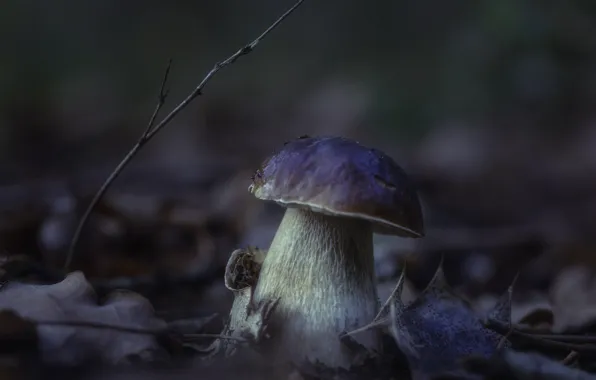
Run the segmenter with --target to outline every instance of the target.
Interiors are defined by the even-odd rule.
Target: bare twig
[[[71,328],[75,327],[84,328],[101,329],[133,334],[160,336],[175,333],[172,329],[168,328],[150,329],[125,326],[114,325],[96,322],[82,321],[40,321],[32,320],[33,323],[37,325],[60,327],[66,327]],[[225,335],[204,333],[194,333],[192,334],[183,334],[183,338],[190,338],[194,339],[203,338],[214,338],[226,340],[239,341],[243,342],[242,339]]]
[[[562,361],[561,359],[561,364],[565,365],[569,365],[579,357],[579,354],[575,351],[571,351]]]
[[[554,341],[570,343],[589,344],[596,345],[596,336],[580,335],[558,334],[531,334],[540,339],[546,339]]]
[[[339,336],[340,339],[347,338],[365,331],[382,326],[387,325],[390,320],[389,317],[383,317],[379,319],[372,322],[371,323],[359,328],[349,331],[340,333]]]
[[[159,336],[167,333],[169,329],[151,329],[114,325],[96,322],[82,321],[54,321],[32,320],[32,322],[39,326],[70,327],[70,328],[75,327],[99,329],[110,330],[125,333],[144,335],[152,335]]]
[[[240,342],[245,342],[245,340],[241,338],[227,335],[217,334],[213,334],[202,333],[198,334],[184,334],[183,337],[187,339],[206,338],[214,338],[233,341]]]
[[[93,209],[107,190],[110,185],[141,148],[145,144],[150,140],[169,123],[181,111],[185,108],[197,97],[202,94],[202,90],[211,79],[223,68],[232,64],[240,57],[248,54],[253,51],[258,44],[302,4],[304,0],[299,0],[285,12],[262,33],[254,40],[240,49],[225,60],[218,62],[213,67],[191,93],[154,127],[151,122],[144,133],[139,140],[115,169],[99,190],[86,210],[77,227],[70,246],[65,264],[65,270],[69,267],[73,257],[74,251],[82,230]],[[158,112],[165,100],[165,96],[162,84],[162,89],[157,107],[151,120],[154,122]],[[169,70],[169,65],[163,82],[165,84]]]
[[[571,334],[545,333],[541,331],[537,331],[531,327],[521,326],[516,326],[515,329],[517,332],[530,335],[539,339],[544,339],[554,341],[565,342],[570,343],[591,344],[596,345],[596,335]],[[490,324],[495,326],[498,328],[496,321],[489,321]]]
[[[564,342],[556,339],[556,334],[549,336],[543,334],[539,335],[521,331],[519,329],[513,328],[513,329],[508,325],[492,319],[488,319],[485,324],[486,327],[502,335],[510,334],[513,337],[518,337],[535,344],[545,347],[570,351],[575,351],[579,354],[584,353],[594,355],[596,354],[596,345],[591,343],[583,344],[577,344]]]
[[[506,334],[502,337],[497,345],[496,349],[497,351],[501,351],[505,346],[510,337],[513,332],[513,327],[511,324],[510,327]]]

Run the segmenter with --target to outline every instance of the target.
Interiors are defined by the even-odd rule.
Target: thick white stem
[[[304,360],[317,361],[332,367],[349,367],[350,359],[338,338],[339,332],[352,330],[371,322],[377,313],[379,306],[375,282],[372,233],[372,228],[369,222],[352,218],[335,217],[297,208],[288,208],[273,240],[262,267],[254,296],[256,301],[279,298],[279,302],[272,320],[272,347],[298,363]],[[368,331],[353,337],[370,349],[378,350],[380,342],[376,331]]]

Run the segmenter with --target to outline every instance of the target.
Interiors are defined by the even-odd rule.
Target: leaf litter
[[[99,298],[91,284],[81,272],[72,272],[58,282],[22,281],[8,276],[0,291],[0,321],[9,328],[0,331],[0,339],[11,346],[11,357],[19,363],[29,362],[32,358],[46,364],[73,366],[92,361],[110,365],[138,363],[176,363],[183,353],[194,361],[194,367],[215,368],[221,363],[247,360],[269,366],[274,378],[317,379],[430,379],[453,378],[471,379],[494,378],[507,375],[513,378],[593,378],[590,374],[581,370],[582,358],[596,357],[587,349],[596,339],[578,344],[578,351],[570,351],[569,338],[559,333],[580,328],[593,320],[589,304],[584,308],[585,314],[571,318],[565,308],[571,293],[586,301],[593,299],[589,278],[578,275],[577,269],[571,268],[553,284],[552,309],[559,330],[552,330],[545,335],[532,335],[531,331],[544,332],[544,325],[537,331],[531,320],[544,320],[544,307],[529,308],[525,317],[519,314],[517,324],[512,321],[514,283],[501,295],[490,309],[479,313],[464,297],[457,294],[447,283],[441,262],[428,285],[409,303],[402,301],[407,272],[404,266],[393,290],[374,320],[362,328],[342,334],[340,338],[357,359],[349,370],[326,368],[317,363],[281,368],[274,363],[267,363],[261,349],[268,339],[268,318],[276,303],[253,304],[252,295],[266,251],[249,247],[233,251],[228,261],[223,282],[234,298],[230,314],[221,334],[202,334],[202,327],[214,320],[214,316],[193,319],[166,321],[157,316],[148,300],[136,292],[119,290]],[[359,345],[351,336],[365,329],[378,329],[384,334],[384,351],[373,356]],[[15,268],[14,262],[5,261],[6,269]],[[524,350],[529,341],[533,342],[533,350]],[[582,310],[576,305],[573,310]]]

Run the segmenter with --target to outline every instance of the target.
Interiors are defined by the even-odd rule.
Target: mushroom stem
[[[254,301],[280,298],[270,324],[272,329],[273,348],[282,354],[289,355],[289,359],[299,363],[305,360],[312,362],[318,361],[330,367],[350,367],[350,356],[339,339],[338,334],[358,328],[373,320],[379,308],[375,279],[372,236],[372,226],[369,222],[353,218],[331,216],[299,208],[289,207],[286,211],[263,263],[254,295]],[[370,349],[379,350],[380,341],[377,332],[372,330],[357,337],[358,342]]]

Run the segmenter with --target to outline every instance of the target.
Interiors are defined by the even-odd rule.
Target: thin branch
[[[96,322],[82,321],[53,321],[33,320],[31,321],[37,325],[60,327],[76,327],[85,328],[102,329],[134,334],[159,336],[168,333],[169,329],[151,329],[114,325]]]
[[[565,365],[569,365],[579,357],[579,356],[578,352],[574,351],[571,351],[562,361],[561,359],[561,364]]]
[[[92,212],[103,196],[111,184],[119,175],[125,166],[148,140],[148,136],[154,125],[158,115],[166,100],[168,92],[165,88],[169,76],[172,60],[170,59],[166,68],[162,81],[158,98],[157,104],[144,132],[135,145],[102,185],[88,206],[80,220],[74,233],[67,253],[64,269],[67,270],[71,264],[74,254],[74,250],[80,238],[83,229]]]
[[[502,337],[497,345],[496,349],[497,351],[501,351],[505,346],[505,345],[509,340],[510,337],[514,330],[513,329],[513,325],[510,325],[510,327],[506,334],[502,336]]]
[[[47,326],[71,328],[75,327],[84,328],[101,329],[133,334],[159,336],[175,333],[171,328],[150,329],[116,325],[97,322],[83,321],[42,321],[30,320],[38,326]],[[225,335],[205,333],[194,333],[192,334],[181,334],[185,338],[190,338],[194,339],[203,338],[212,338],[244,342],[242,339]]]
[[[592,335],[574,334],[545,333],[541,331],[537,331],[530,327],[522,326],[518,326],[514,329],[521,333],[528,334],[539,339],[543,339],[562,342],[572,343],[591,344],[596,345],[596,336]],[[495,324],[494,321],[490,321],[491,326]]]
[[[192,92],[153,129],[147,136],[147,140],[151,139],[154,136],[164,127],[181,111],[198,96],[202,95],[202,91],[208,82],[223,68],[232,64],[239,58],[252,52],[257,45],[271,32],[303,3],[304,0],[299,0],[283,14],[260,35],[251,42],[240,49],[235,53],[226,59],[215,64],[214,66]]]
[[[227,335],[215,334],[203,333],[199,333],[201,334],[184,334],[183,337],[186,338],[194,339],[199,338],[214,338],[218,339],[234,341],[239,342],[243,342],[247,341],[241,338]]]
[[[158,97],[158,102],[150,120],[145,131],[140,139],[146,139],[149,133],[152,129],[155,124],[158,115],[161,108],[165,103],[167,97],[170,91],[165,89],[168,79],[172,63],[172,59],[170,59],[166,68],[162,81],[160,88],[159,99]]]
[[[304,0],[299,0],[285,12],[262,33],[254,40],[223,61],[216,63],[204,78],[190,94],[166,116],[162,120],[154,129],[150,123],[145,132],[104,183],[91,202],[81,220],[74,235],[70,246],[65,264],[65,270],[70,266],[76,245],[82,230],[86,222],[94,208],[108,188],[115,179],[141,148],[169,123],[181,111],[185,108],[197,97],[202,94],[202,90],[211,79],[223,68],[232,64],[239,58],[252,52],[259,43],[270,33],[275,29],[302,4]],[[162,88],[158,105],[156,108],[155,117],[161,107],[159,104],[166,100]]]
[[[492,319],[488,319],[485,324],[486,327],[502,335],[510,334],[510,336],[520,338],[543,347],[572,351],[594,355],[596,354],[596,345],[592,344],[579,344],[569,343],[557,340],[556,339],[556,334],[549,336],[543,334],[539,335],[521,331],[515,328],[512,329],[507,325]]]
[[[596,336],[579,335],[559,334],[531,334],[540,339],[546,339],[554,341],[564,342],[568,343],[572,343],[589,344],[596,345]]]

